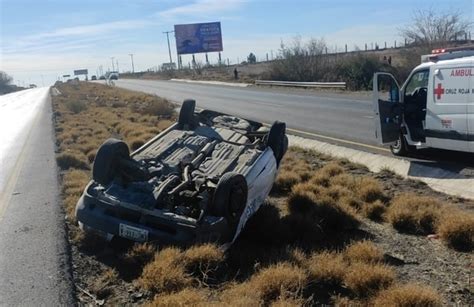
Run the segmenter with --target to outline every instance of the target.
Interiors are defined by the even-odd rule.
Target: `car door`
[[[373,80],[373,107],[375,123],[375,133],[377,141],[382,144],[389,144],[393,143],[399,139],[401,122],[402,122],[402,110],[400,100],[400,88],[395,78],[390,73],[375,73]]]

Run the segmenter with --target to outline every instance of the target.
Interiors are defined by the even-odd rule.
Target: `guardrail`
[[[303,82],[285,81],[281,81],[261,80],[255,80],[255,84],[258,85],[284,86],[301,87],[325,88],[346,88],[346,83],[344,82]]]

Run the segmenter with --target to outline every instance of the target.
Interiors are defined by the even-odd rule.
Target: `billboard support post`
[[[218,55],[218,62],[220,66],[222,63],[221,56],[221,52],[219,52]]]
[[[192,54],[192,63],[193,69],[196,65],[195,56],[196,55]]]
[[[209,65],[208,54],[209,53],[205,53],[206,65]]]

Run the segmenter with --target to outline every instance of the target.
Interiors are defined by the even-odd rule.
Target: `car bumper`
[[[185,222],[170,218],[165,218],[147,214],[136,210],[131,210],[118,205],[112,205],[104,202],[90,195],[88,191],[91,184],[89,184],[76,205],[76,217],[82,229],[94,232],[109,239],[114,236],[118,236],[139,242],[158,242],[166,244],[185,244],[197,242],[219,242],[224,243],[229,237],[229,228],[225,219],[221,217],[207,216],[198,222]],[[129,236],[124,236],[123,228],[135,229],[144,235],[133,238]]]

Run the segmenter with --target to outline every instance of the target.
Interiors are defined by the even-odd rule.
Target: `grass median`
[[[462,283],[463,276],[454,276],[458,269],[468,261],[465,254],[456,250],[472,251],[474,236],[472,211],[460,209],[446,197],[418,183],[401,179],[390,173],[372,174],[365,167],[307,150],[291,148],[283,160],[271,195],[248,224],[235,244],[225,254],[214,244],[195,245],[187,248],[146,244],[116,245],[102,241],[98,238],[85,236],[79,231],[74,218],[74,207],[90,177],[90,172],[97,148],[108,137],[122,138],[134,150],[175,121],[174,105],[161,98],[91,83],[79,82],[57,86],[61,94],[53,97],[57,146],[57,161],[60,169],[64,204],[67,216],[73,261],[74,279],[78,288],[77,297],[81,303],[90,304],[105,300],[106,304],[148,304],[152,306],[174,306],[178,304],[210,305],[280,305],[285,306],[323,304],[372,304],[399,305],[407,302],[413,305],[438,305],[455,300],[468,303],[471,294],[445,292],[451,281],[425,278],[429,286],[414,284],[418,277],[437,273],[441,269],[435,265],[438,255],[458,258],[442,273]],[[410,257],[418,257],[429,248],[434,250],[427,266],[410,264]],[[429,241],[425,235],[437,233],[444,244]],[[455,200],[460,203],[473,205],[463,200]],[[405,252],[404,258],[396,253]]]

